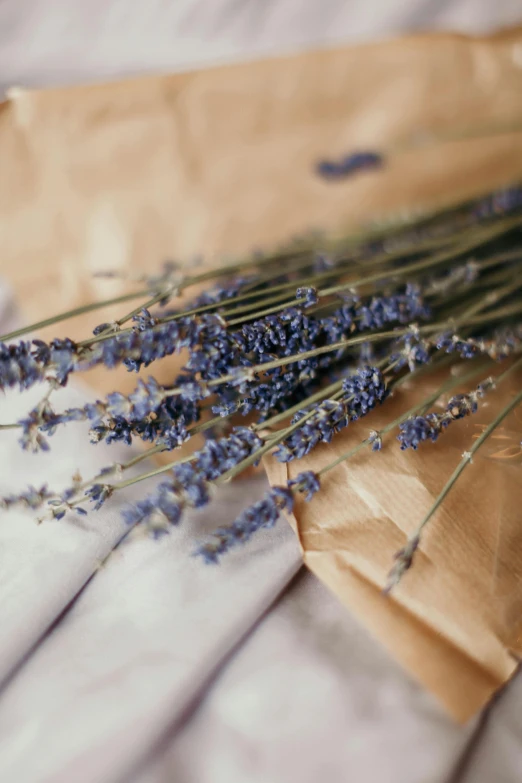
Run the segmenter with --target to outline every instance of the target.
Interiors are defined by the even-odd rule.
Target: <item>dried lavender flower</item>
[[[430,413],[424,416],[416,416],[408,418],[399,425],[400,432],[397,437],[401,445],[401,450],[411,449],[416,450],[421,443],[430,440],[434,443],[438,438],[440,433],[453,421],[458,420],[476,412],[478,408],[478,402],[490,390],[495,386],[494,378],[488,378],[477,386],[471,393],[452,395],[443,413]]]
[[[4,336],[0,348],[0,388],[29,388],[40,381],[49,385],[46,397],[17,423],[0,425],[4,428],[18,427],[23,449],[48,449],[47,438],[61,425],[80,420],[90,423],[92,440],[129,444],[137,437],[154,445],[149,452],[107,469],[86,482],[75,481],[60,495],[32,489],[3,499],[4,508],[19,503],[36,508],[47,502],[50,516],[61,519],[69,510],[83,515],[88,507],[98,511],[115,491],[164,471],[166,476],[157,489],[124,513],[129,524],[144,523],[155,537],[181,522],[186,508],[207,506],[215,482],[229,479],[269,451],[282,461],[297,460],[387,399],[383,372],[392,388],[418,372],[482,355],[499,361],[522,352],[522,302],[519,279],[522,254],[506,248],[520,237],[519,218],[493,219],[522,209],[521,188],[510,188],[445,216],[339,247],[329,256],[317,251],[323,238],[313,236],[263,260],[263,270],[258,255],[230,265],[230,269],[181,277],[177,265],[168,263],[157,276],[140,276],[147,285],[141,305],[112,322],[99,323],[92,337],[81,342],[65,339],[8,342],[28,332],[25,328]],[[186,351],[185,368],[166,386],[153,379],[141,380],[129,395],[114,391],[105,398],[60,412],[48,400],[74,373],[100,364],[108,369],[122,365],[134,372],[178,351]],[[198,553],[210,562],[276,521],[282,509],[291,510],[297,491],[309,501],[318,490],[320,477],[325,469],[302,472],[285,487],[274,487],[260,503],[245,511],[231,527],[222,527]],[[488,380],[467,394],[454,394],[443,411],[425,413],[437,398],[430,399],[407,419],[383,424],[347,454],[369,445],[374,452],[382,448],[382,436],[399,426],[400,447],[416,449],[423,442],[436,440],[448,425],[473,413],[490,384]],[[193,457],[127,480],[120,475],[130,466],[160,450],[174,450],[196,432],[204,433],[207,443]],[[357,153],[325,167],[326,176],[340,177],[384,162],[376,153]],[[180,311],[162,309],[179,291],[214,277],[216,282]],[[418,541],[412,538],[398,555],[392,582],[410,567]],[[249,417],[250,427],[233,427],[229,419],[237,412]],[[473,226],[483,219],[489,222],[474,235]],[[206,421],[210,409],[217,419]]]
[[[367,170],[377,169],[382,167],[384,163],[384,158],[380,153],[363,151],[352,153],[338,160],[323,160],[318,163],[316,169],[319,176],[326,179],[342,179],[351,176],[357,172]]]

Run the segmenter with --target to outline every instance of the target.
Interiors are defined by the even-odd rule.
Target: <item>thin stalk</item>
[[[113,467],[113,472],[122,472],[127,470],[145,460],[148,459],[165,450],[162,445],[156,445],[137,455],[133,458],[124,463],[115,463]],[[95,483],[100,482],[105,483],[106,478],[111,475],[107,473],[100,473],[77,486],[76,491],[79,492],[84,490]],[[191,436],[201,432],[214,425],[218,421],[223,419],[219,416],[208,421],[192,427],[189,433]],[[191,454],[189,457],[179,460],[174,463],[170,463],[170,468],[174,464],[179,464],[194,458]],[[76,504],[85,500],[85,496],[75,500]],[[111,486],[121,488],[121,484],[115,484]],[[156,471],[152,471],[151,475],[156,475]]]
[[[508,220],[483,231],[479,231],[473,236],[450,250],[446,250],[415,263],[401,267],[393,271],[391,276],[395,277],[414,272],[422,271],[443,262],[450,260],[467,252],[499,236],[513,228],[520,225],[522,221],[522,216],[518,215]],[[357,281],[356,286],[359,287],[365,284],[377,282],[391,275],[388,270],[387,274],[376,274],[364,277]],[[353,284],[330,287],[319,292],[324,296],[339,292]]]
[[[438,255],[403,267],[391,268],[385,267],[381,275],[374,275],[357,280],[353,280],[328,288],[317,290],[318,298],[325,297],[348,288],[359,288],[363,285],[385,279],[389,277],[394,278],[399,274],[422,270],[440,262],[442,257]],[[235,326],[244,322],[255,319],[284,310],[285,308],[302,304],[300,300],[294,298],[267,309],[255,310],[261,304],[266,305],[278,302],[285,297],[281,293],[265,300],[261,303],[253,304],[247,307],[221,311],[221,315],[227,322],[227,326]],[[500,253],[482,262],[477,262],[477,267],[481,270],[493,267],[522,257],[522,252],[519,250],[504,253]],[[325,277],[324,273],[308,280],[293,281],[289,284],[285,284],[285,288],[296,288],[300,286],[305,286],[318,281],[321,277]],[[230,316],[239,312],[248,315],[229,320]],[[272,294],[278,288],[274,287],[271,291]],[[256,312],[251,314],[252,309]]]
[[[279,359],[245,368],[245,379],[251,374],[256,374],[282,366],[351,346],[367,342],[374,342],[389,339],[403,335],[409,332],[409,329],[404,329],[372,334],[368,335],[364,335],[333,343],[314,349],[285,357]],[[237,374],[227,374],[207,382],[207,387],[212,387],[237,380]],[[174,388],[166,392],[166,396],[177,396],[182,394],[182,389]],[[434,330],[441,329],[444,325],[438,324],[434,326]]]
[[[63,312],[55,316],[39,321],[0,336],[0,342],[6,342],[22,336],[29,333],[78,316],[106,307],[113,305],[121,304],[146,295],[150,293],[150,289],[142,289],[142,290],[109,299],[99,301]]]
[[[487,309],[518,290],[522,287],[522,278],[521,278],[490,291],[484,296],[474,303],[465,309],[457,319],[459,323],[466,319],[471,317],[480,312]]]
[[[348,249],[366,240],[377,239],[390,231],[390,225],[376,227],[353,233],[349,236],[335,239],[331,242],[320,240],[316,242],[303,242],[303,247],[280,252],[257,261],[251,258],[220,267],[188,278],[182,285],[182,289],[230,273],[240,271],[246,268],[283,262],[301,255],[305,255],[323,244],[338,246],[344,243]],[[63,312],[51,317],[31,324],[0,336],[0,342],[5,342],[46,327],[104,307],[123,303],[150,293],[151,286],[139,291],[89,304]],[[458,228],[451,236],[437,237],[426,240],[420,247],[398,251],[383,255],[388,258],[419,252],[448,243],[462,235],[462,230]],[[400,225],[392,230],[397,237],[416,226],[420,229],[428,226],[440,216],[449,213],[446,208],[420,219],[416,217],[406,221],[402,220]],[[212,306],[208,305],[204,308],[210,310]],[[467,226],[464,234],[468,232]]]
[[[261,302],[254,302],[249,305],[245,305],[231,310],[224,310],[220,312],[221,317],[226,321],[228,326],[234,325],[236,323],[241,323],[245,318],[237,318],[234,320],[229,320],[231,316],[238,315],[236,313],[247,314],[254,310],[254,317],[257,318],[266,313],[256,311],[261,305],[265,306],[283,302],[274,311],[278,311],[287,307],[293,303],[295,299],[288,303],[288,295],[287,291],[268,297]],[[299,280],[293,281],[292,286],[295,289],[303,285],[307,285],[307,283]]]
[[[417,528],[413,535],[417,537],[438,509],[448,494],[467,465],[472,462],[473,456],[499,425],[518,405],[522,403],[522,390],[513,399],[495,418],[486,428],[470,449],[464,455],[461,461],[440,493],[434,503]],[[496,384],[501,383],[508,375],[522,367],[522,359],[520,359],[497,378]]]
[[[405,546],[398,555],[395,565],[390,572],[384,592],[387,593],[400,582],[401,578],[411,565],[414,554],[419,544],[422,532],[446,498],[467,466],[472,462],[475,454],[501,423],[518,405],[522,404],[522,390],[503,409],[487,427],[467,452],[463,454],[462,458],[427,513],[414,531],[409,535]],[[496,379],[497,384],[501,383],[508,375],[522,367],[522,360],[521,358]]]
[[[443,252],[413,264],[400,267],[395,270],[387,270],[383,273],[378,273],[356,281],[324,289],[318,291],[318,296],[323,297],[348,289],[379,281],[391,277],[425,269],[462,254],[488,240],[498,236],[522,222],[522,218],[518,216],[495,227],[486,233],[481,234],[480,239],[476,236],[456,249],[447,252]],[[231,326],[280,310],[292,304],[299,304],[299,300],[294,300],[281,306],[258,312],[247,317],[231,321],[226,325]],[[79,347],[88,348],[99,342],[112,338],[115,334],[102,334],[78,343]],[[180,317],[179,313],[158,320],[158,324],[166,323]],[[503,262],[493,258],[488,260],[490,265]],[[131,329],[119,331],[120,335],[131,333]]]
[[[249,313],[245,316],[230,320],[226,319],[226,326],[231,327],[243,323],[247,321],[264,317],[264,316],[279,312],[289,307],[296,306],[303,302],[298,299],[294,298],[281,304],[276,305],[253,313]],[[319,291],[318,294],[320,296]]]
[[[341,389],[345,378],[343,377],[318,391],[286,410],[262,422],[251,425],[251,429],[255,432],[272,426],[283,421],[294,414],[311,405],[329,398],[334,399],[336,395]],[[389,360],[386,358],[374,365],[380,368]],[[395,363],[387,366],[383,372],[386,373],[395,367]]]
[[[265,293],[284,292],[300,286],[309,286],[336,276],[340,277],[358,272],[358,269],[350,270],[349,265],[364,266],[365,270],[369,267],[385,265],[391,261],[411,255],[419,255],[432,247],[434,243],[422,243],[413,248],[399,251],[385,252],[375,257],[339,259],[331,269],[296,280],[287,282],[270,287],[268,292],[253,292],[247,295],[235,297],[220,304],[226,307],[229,303],[235,304]],[[253,305],[229,310],[220,310],[221,315],[225,318],[238,312],[253,310]],[[278,300],[274,297],[263,304],[270,304]],[[443,242],[439,240],[435,246],[448,244],[447,240]],[[278,297],[284,298],[282,293],[278,293]]]
[[[115,463],[113,467],[113,472],[125,471],[145,460],[150,458],[162,450],[162,446],[154,446],[150,448],[124,463]],[[97,475],[79,485],[77,489],[78,492],[82,491],[94,484],[101,481],[103,482],[111,474],[105,473],[98,473]],[[81,500],[86,499],[82,497]]]
[[[178,288],[175,284],[165,286],[163,290],[161,290],[138,307],[116,320],[115,323],[118,327],[130,320],[144,309],[148,309],[165,298],[171,296]]]

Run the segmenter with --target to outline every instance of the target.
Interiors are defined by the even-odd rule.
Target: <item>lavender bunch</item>
[[[397,441],[404,450],[438,440],[447,427],[474,413],[486,393],[493,393],[502,379],[516,367],[522,346],[522,189],[516,186],[442,214],[356,241],[313,236],[265,257],[255,255],[225,267],[184,276],[178,266],[168,263],[158,274],[140,276],[141,289],[117,301],[138,300],[138,305],[115,321],[99,323],[83,341],[23,339],[30,330],[74,316],[74,310],[0,337],[0,388],[25,390],[40,383],[43,399],[18,422],[4,422],[0,427],[18,429],[21,447],[29,451],[49,450],[57,428],[88,421],[91,442],[148,443],[149,447],[122,464],[113,463],[85,482],[77,477],[63,493],[31,488],[0,500],[5,509],[21,505],[58,520],[71,511],[82,514],[99,510],[114,494],[163,474],[160,483],[124,514],[128,526],[143,525],[156,537],[181,523],[187,509],[208,506],[217,486],[239,475],[270,453],[283,463],[298,460],[329,443],[354,420],[370,415],[392,395],[402,394],[423,375],[446,368],[447,379],[434,395],[415,406],[408,414],[385,425],[318,472],[305,471],[285,486],[272,488],[264,499],[246,511],[229,527],[222,527],[195,552],[208,562],[215,562],[232,548],[249,541],[256,532],[274,524],[282,512],[291,513],[298,492],[309,502],[320,489],[321,476],[364,447],[376,452]],[[139,372],[177,353],[184,365],[168,384],[160,384],[152,374],[140,378],[130,395],[117,391],[78,408],[58,409],[60,392],[74,374],[98,366]],[[394,586],[410,566],[423,538],[418,530],[397,556],[391,579]],[[361,154],[324,169],[323,176],[336,177],[382,162]],[[169,463],[128,478],[126,471],[162,451],[173,453]],[[488,372],[477,385],[457,392],[460,366]],[[180,460],[173,452],[202,432],[206,444]],[[178,295],[207,281],[211,286],[182,307],[175,308]],[[447,398],[443,409],[429,409]],[[90,306],[93,311],[115,300]],[[388,445],[387,434],[396,433]]]

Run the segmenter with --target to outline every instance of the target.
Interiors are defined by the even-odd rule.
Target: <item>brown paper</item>
[[[126,283],[92,278],[98,269],[153,270],[167,257],[189,262],[202,253],[206,263],[218,263],[224,256],[272,246],[312,227],[348,230],[383,217],[405,215],[453,203],[522,177],[522,132],[469,136],[469,132],[522,125],[522,30],[512,30],[485,40],[452,35],[430,35],[173,75],[135,79],[113,84],[41,91],[12,90],[9,99],[0,105],[0,274],[13,285],[28,322],[98,299],[120,295],[127,290]],[[365,497],[348,488],[353,507],[346,518],[346,487],[330,479],[333,512],[314,522],[314,506],[297,518],[308,564],[358,612],[404,663],[445,700],[454,714],[465,719],[515,668],[507,638],[497,627],[490,609],[482,615],[473,596],[485,597],[478,577],[471,590],[460,583],[450,602],[446,581],[432,613],[430,603],[437,522],[427,543],[430,559],[409,576],[398,600],[384,602],[377,590],[391,554],[402,542],[413,516],[382,510],[378,498],[395,488],[383,467],[389,457],[379,454],[381,474],[360,472],[357,486],[367,488]],[[320,180],[313,170],[318,159],[341,156],[354,149],[394,150],[383,169],[334,184]],[[414,469],[408,458],[397,455],[396,470],[406,502],[417,511],[445,473],[442,465]],[[478,541],[490,542],[482,554],[492,553],[491,530],[479,507],[464,518],[480,532],[469,552],[463,544],[462,509],[448,507],[458,539],[447,539],[452,569],[458,565],[453,549],[475,569]],[[43,336],[86,337],[95,324],[122,315],[120,307],[49,328]],[[88,378],[101,391],[134,387],[136,377],[123,371],[94,371]],[[433,144],[433,137],[467,137]],[[440,464],[451,455],[435,448]],[[463,622],[455,620],[455,607],[462,607]],[[484,562],[477,573],[491,575]]]
[[[134,79],[112,84],[37,91],[14,90],[0,108],[0,274],[14,285],[25,317],[31,322],[96,299],[119,295],[126,290],[124,282],[93,279],[92,272],[104,268],[152,270],[169,257],[189,262],[202,253],[209,264],[256,247],[267,248],[307,229],[353,227],[371,219],[455,201],[522,177],[522,132],[417,146],[389,158],[386,168],[335,184],[319,180],[314,169],[317,160],[342,155],[354,149],[403,148],[413,141],[426,143],[433,132],[444,137],[490,126],[500,128],[522,122],[522,30],[512,30],[488,39],[471,39],[456,35],[422,35],[386,42],[171,75]],[[96,313],[48,329],[44,334],[85,338],[95,324],[123,314],[121,309]],[[128,388],[136,383],[134,375],[96,371],[89,377],[99,389]]]
[[[382,452],[365,451],[324,475],[321,492],[309,504],[298,498],[293,521],[307,566],[324,581],[406,668],[442,701],[453,717],[463,722],[475,713],[514,672],[522,649],[522,480],[522,409],[516,409],[483,445],[427,527],[413,566],[389,598],[381,594],[394,556],[424,516],[460,460],[484,428],[521,387],[521,373],[492,392],[472,417],[454,422],[435,443],[423,444],[417,452],[401,451],[394,432],[384,438]],[[302,470],[318,470],[368,436],[369,428],[379,429],[439,388],[441,377],[403,387],[381,407],[297,463],[281,464],[271,457],[265,463],[271,484],[283,484]]]

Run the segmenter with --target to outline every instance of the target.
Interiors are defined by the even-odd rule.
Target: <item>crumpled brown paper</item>
[[[404,215],[453,203],[522,177],[522,133],[505,129],[522,124],[522,32],[520,28],[479,40],[456,35],[422,35],[386,42],[179,74],[128,80],[120,83],[43,91],[13,90],[0,108],[0,273],[13,284],[27,321],[36,321],[55,312],[127,292],[127,283],[92,278],[92,272],[105,268],[152,271],[168,257],[190,262],[201,253],[210,264],[257,247],[267,248],[313,227],[346,231],[379,218]],[[499,487],[511,466],[498,468],[490,458],[485,482],[472,480],[478,467],[469,470],[458,493],[432,526],[419,564],[390,601],[383,600],[378,589],[391,556],[462,448],[456,428],[415,462],[407,455],[377,455],[368,468],[364,462],[337,470],[327,481],[328,504],[298,509],[296,517],[306,561],[434,692],[439,694],[456,717],[467,718],[514,671],[517,626],[518,588],[503,584],[520,574],[502,531],[502,559],[492,537],[498,534]],[[314,168],[318,159],[341,156],[355,149],[392,151],[384,168],[334,184],[317,178]],[[122,307],[46,329],[44,336],[86,337],[95,324],[122,315]],[[134,387],[135,375],[95,370],[88,377],[100,392]],[[502,590],[493,598],[494,562],[502,575]],[[516,594],[516,600],[503,599],[503,588]],[[271,464],[270,477],[279,481],[282,475]],[[508,501],[509,514],[521,505]]]
[[[309,504],[298,498],[292,521],[307,564],[415,677],[436,695],[459,722],[470,718],[514,672],[522,649],[522,408],[515,409],[480,449],[425,530],[415,563],[389,598],[381,594],[396,551],[400,549],[426,513],[462,457],[491,420],[521,388],[521,372],[490,393],[474,416],[454,422],[435,443],[423,444],[417,452],[401,451],[394,431],[383,438],[382,452],[363,451],[323,476],[321,491]],[[302,470],[318,470],[367,437],[370,429],[379,429],[434,392],[444,380],[439,376],[399,388],[394,396],[376,410],[297,463],[280,464],[272,457],[264,461],[271,484],[283,484]],[[458,391],[470,391],[469,383]]]

